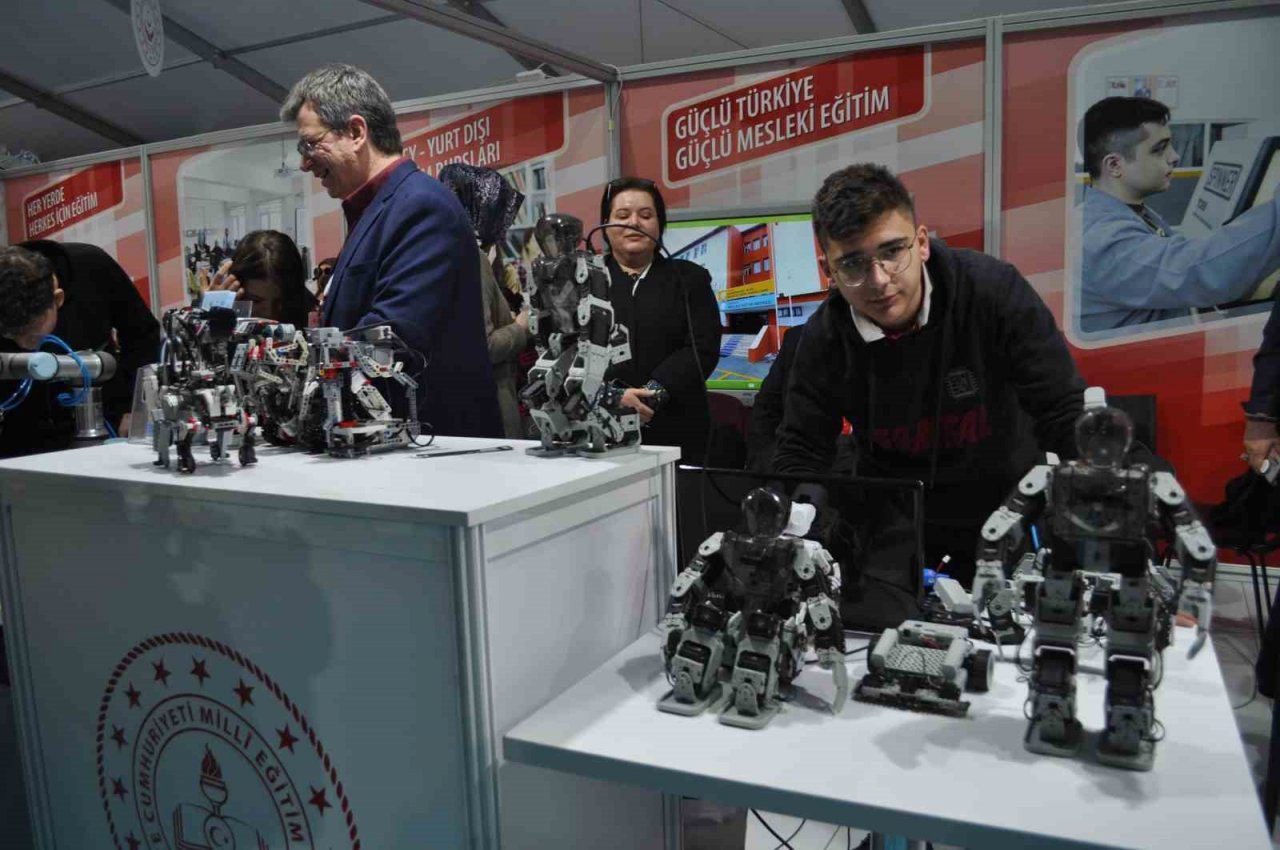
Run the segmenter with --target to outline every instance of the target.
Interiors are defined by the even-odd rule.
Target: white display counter
[[[570,806],[610,812],[611,847],[646,847],[663,842],[661,794],[503,762],[499,742],[509,728],[653,627],[674,570],[673,449],[653,448],[602,459],[528,457],[522,442],[516,451],[424,459],[407,450],[352,461],[265,448],[256,467],[205,464],[192,476],[155,468],[145,447],[120,444],[0,462],[0,591],[11,658],[20,744],[38,848],[65,850],[232,846],[292,848],[507,847],[586,846],[596,839]],[[439,438],[435,449],[489,447],[501,441]]]
[[[1023,746],[1026,686],[1012,662],[995,664],[991,691],[972,695],[968,717],[950,718],[851,701],[837,717],[826,709],[834,690],[830,674],[810,666],[797,677],[795,698],[764,731],[749,731],[720,724],[712,713],[690,718],[659,712],[654,704],[667,690],[656,633],[643,637],[508,733],[503,746],[508,759],[594,778],[900,836],[986,850],[1211,847],[1268,850],[1271,846],[1211,641],[1192,662],[1184,658],[1191,631],[1178,628],[1178,645],[1164,652],[1165,678],[1156,693],[1156,713],[1166,732],[1151,773],[1139,773],[1103,766],[1093,758],[1064,759],[1030,753]],[[1082,650],[1078,712],[1092,742],[1104,719],[1100,649]],[[867,671],[863,655],[848,662],[851,686]]]

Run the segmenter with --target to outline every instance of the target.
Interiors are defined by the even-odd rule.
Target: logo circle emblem
[[[163,69],[164,47],[163,18],[159,0],[131,0],[131,19],[137,48],[144,68],[150,76],[158,76]]]
[[[190,633],[168,633],[145,639],[126,653],[108,678],[97,717],[96,740],[97,782],[113,844],[120,850],[255,850],[268,847],[289,850],[360,849],[355,818],[336,768],[306,716],[271,677],[247,657],[221,642]]]

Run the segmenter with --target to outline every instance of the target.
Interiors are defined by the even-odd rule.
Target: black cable
[[[790,850],[796,850],[790,843],[799,833],[807,823],[807,819],[803,820],[792,834],[788,837],[784,838],[777,832],[772,827],[755,809],[750,809],[751,813],[779,843],[774,850],[779,850],[784,847]]]

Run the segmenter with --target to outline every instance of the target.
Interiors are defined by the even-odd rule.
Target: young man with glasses
[[[281,119],[296,123],[301,168],[317,177],[330,196],[341,200],[349,232],[324,294],[321,325],[345,329],[385,323],[428,364],[418,379],[418,415],[438,435],[502,437],[495,385],[488,356],[472,225],[454,194],[404,156],[395,114],[386,92],[365,70],[337,63],[312,71],[294,86],[281,110]],[[404,398],[393,393],[392,406],[403,407]]]
[[[980,525],[1036,460],[1037,449],[1075,456],[1073,424],[1083,408],[1083,384],[1050,311],[1014,267],[977,252],[951,248],[927,235],[904,185],[884,167],[862,163],[828,176],[813,203],[813,226],[822,251],[821,266],[831,282],[831,294],[805,326],[788,387],[773,469],[786,473],[821,473],[830,470],[843,418],[853,424],[858,474],[925,481],[926,555],[933,564],[950,554],[953,574],[964,582],[971,578]]]

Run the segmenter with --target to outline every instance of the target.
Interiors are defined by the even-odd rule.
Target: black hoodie
[[[774,469],[785,474],[830,471],[842,417],[851,421],[859,452],[858,474],[924,480],[926,540],[932,558],[944,552],[971,560],[981,524],[1036,461],[1038,448],[1074,458],[1074,422],[1083,409],[1083,383],[1049,309],[1014,267],[972,250],[952,249],[933,239],[927,265],[933,289],[927,325],[902,337],[866,343],[855,328],[848,304],[835,290],[807,323],[788,386]]]

